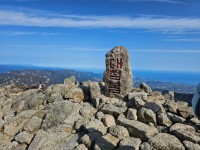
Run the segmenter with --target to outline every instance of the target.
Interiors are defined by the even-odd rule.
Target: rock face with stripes
[[[130,63],[130,58],[127,49],[121,46],[116,46],[118,47],[115,47],[110,51],[106,54],[106,61],[105,59],[106,65],[106,70],[104,74],[105,88],[106,96],[111,97],[118,98],[122,98],[128,94],[131,91],[133,87],[133,77],[131,68]]]

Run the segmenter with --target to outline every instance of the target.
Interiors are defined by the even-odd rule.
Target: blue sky
[[[71,68],[96,69],[101,69],[105,67],[105,54],[115,46],[124,46],[129,50],[131,61],[132,69],[138,70],[163,70],[200,72],[200,0],[72,0],[0,0],[0,64],[29,64],[43,66]]]

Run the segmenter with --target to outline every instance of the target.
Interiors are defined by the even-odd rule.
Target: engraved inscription
[[[121,55],[118,55],[118,58],[110,58],[109,61],[110,65],[109,63],[110,69],[108,77],[109,82],[108,83],[109,92],[113,93],[117,93],[120,94],[120,81],[122,72],[121,71],[123,62],[122,64],[122,59],[123,58],[119,57]]]

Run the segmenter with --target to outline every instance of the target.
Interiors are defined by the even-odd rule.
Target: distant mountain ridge
[[[10,71],[2,73],[0,73],[0,86],[7,85],[13,83],[26,86],[26,85],[31,86],[29,85],[34,85],[38,84],[39,80],[48,85],[61,83],[63,82],[65,78],[67,78],[71,76],[75,76],[77,80],[77,81],[82,82],[80,81],[85,81],[89,80],[94,81],[101,81],[100,76],[98,79],[98,75],[90,72],[81,72],[73,70],[48,70],[42,69],[44,70],[20,70]]]
[[[13,82],[17,83],[21,85],[34,85],[41,81],[47,85],[51,84],[55,84],[62,83],[64,79],[70,76],[75,76],[76,78],[79,82],[88,80],[95,81],[102,81],[103,77],[103,73],[94,73],[87,71],[76,71],[71,69],[67,69],[50,67],[42,67],[30,65],[0,65],[0,86],[5,85],[7,85]],[[137,76],[134,80],[134,85],[138,87],[140,83],[144,82],[151,86],[153,90],[162,91],[168,90],[173,91],[180,93],[194,94],[192,93],[196,90],[196,86],[187,84],[180,83],[166,82],[148,79],[144,78],[145,77],[141,78],[138,74],[134,73],[132,74]]]

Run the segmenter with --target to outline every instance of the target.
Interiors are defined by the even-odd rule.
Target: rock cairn
[[[152,91],[149,86],[147,91],[141,84],[141,88],[134,88],[128,93],[126,102],[116,98],[107,97],[103,94],[105,90],[105,83],[101,82],[92,82],[86,81],[76,85],[76,78],[72,77],[65,80],[64,84],[58,84],[49,86],[43,93],[38,93],[37,89],[24,91],[13,86],[8,86],[0,87],[0,149],[5,150],[13,150],[17,149],[24,150],[52,150],[58,150],[62,149],[69,150],[100,150],[104,149],[111,150],[134,150],[150,150],[154,149],[161,150],[200,150],[200,120],[194,114],[191,107],[186,103],[181,101],[176,102],[173,96],[173,92],[164,93]]]
[[[130,64],[130,57],[127,50],[123,47],[122,46],[118,46],[116,47],[115,47],[110,51],[106,54],[106,70],[104,74],[104,76],[106,95],[109,97],[118,98],[122,98],[128,94],[131,90],[133,87],[133,79],[132,72]]]

